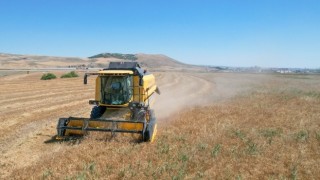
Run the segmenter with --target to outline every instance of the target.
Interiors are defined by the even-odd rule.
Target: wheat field
[[[235,74],[213,73],[155,73],[162,93],[158,98],[155,108],[158,119],[158,134],[154,143],[139,143],[132,136],[121,135],[111,138],[107,133],[92,133],[82,139],[60,142],[49,142],[55,134],[57,118],[63,116],[88,116],[91,108],[87,103],[88,99],[93,98],[93,83],[88,86],[81,85],[82,78],[52,80],[44,82],[38,80],[39,74],[33,74],[1,77],[0,95],[1,129],[1,150],[0,177],[12,179],[320,179],[320,76],[315,75]]]

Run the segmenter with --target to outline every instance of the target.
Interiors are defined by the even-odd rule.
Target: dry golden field
[[[112,139],[105,133],[92,133],[83,139],[63,142],[50,142],[51,138],[56,134],[56,124],[59,117],[77,116],[88,117],[91,110],[88,100],[94,97],[94,79],[89,79],[89,85],[82,85],[82,78],[60,79],[40,81],[41,73],[22,74],[0,77],[0,179],[320,179],[320,76],[312,75],[277,75],[217,73],[182,73],[176,72],[166,73],[155,73],[162,94],[158,96],[155,108],[159,123],[157,138],[154,143],[137,143],[133,138],[120,135]]]

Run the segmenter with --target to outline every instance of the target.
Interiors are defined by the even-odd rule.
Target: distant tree
[[[55,75],[52,73],[45,73],[47,74],[43,74],[41,78],[41,80],[45,80],[56,79],[56,75]]]
[[[68,73],[62,75],[61,78],[68,78],[79,77],[79,75],[74,71],[72,71]]]

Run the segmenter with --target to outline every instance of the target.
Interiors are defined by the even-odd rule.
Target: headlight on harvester
[[[99,101],[93,100],[89,100],[89,104],[92,105],[99,105]]]

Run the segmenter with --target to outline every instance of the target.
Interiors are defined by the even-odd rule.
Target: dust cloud
[[[198,106],[204,106],[213,104],[227,100],[237,95],[249,90],[253,87],[264,82],[268,78],[264,75],[255,75],[255,76],[243,74],[206,73],[184,73],[173,72],[169,73],[156,74],[156,80],[161,92],[161,95],[157,95],[156,101],[154,108],[157,116],[160,121],[168,120],[173,115],[191,107]]]

